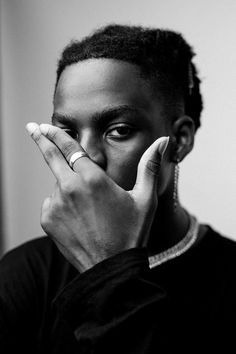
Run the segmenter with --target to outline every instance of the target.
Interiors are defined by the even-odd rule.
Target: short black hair
[[[196,67],[192,60],[195,54],[192,48],[185,40],[181,34],[170,30],[151,28],[146,28],[139,26],[133,26],[113,24],[103,27],[80,41],[72,41],[64,50],[58,63],[57,71],[56,86],[63,70],[69,65],[92,58],[103,58],[121,60],[140,66],[141,74],[152,80],[156,78],[161,82],[161,91],[165,96],[172,95],[172,97],[181,96],[184,103],[185,110],[185,114],[190,116],[194,121],[196,131],[200,125],[200,117],[203,106],[200,85],[200,81]]]

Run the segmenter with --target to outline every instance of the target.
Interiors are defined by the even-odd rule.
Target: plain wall
[[[1,18],[2,86],[3,90],[2,99],[1,133],[2,141],[2,166],[4,199],[5,251],[25,241],[43,234],[39,221],[40,210],[43,200],[53,189],[54,180],[40,153],[25,131],[25,124],[30,121],[41,122],[50,122],[52,111],[52,96],[55,80],[56,62],[63,47],[73,38],[80,38],[99,26],[112,22],[144,25],[169,28],[182,32],[187,40],[193,45],[197,54],[195,60],[203,81],[202,86],[205,107],[202,117],[202,127],[197,134],[194,150],[180,166],[180,194],[183,205],[202,222],[209,224],[222,233],[236,240],[236,220],[235,216],[236,194],[236,165],[235,161],[236,149],[235,135],[236,129],[236,48],[235,44],[236,22],[236,0],[217,1],[213,0],[198,0],[194,1],[184,0],[121,0],[117,1],[87,0],[2,0]]]

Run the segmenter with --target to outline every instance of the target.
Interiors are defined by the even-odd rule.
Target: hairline
[[[145,68],[140,65],[127,60],[113,58],[101,57],[92,57],[76,61],[65,66],[58,77],[56,82],[53,97],[54,101],[56,91],[61,77],[66,68],[73,65],[93,60],[109,60],[117,62],[126,63],[136,68],[139,76],[145,83],[150,90],[153,99],[157,99],[163,108],[160,113],[165,117],[171,121],[184,114],[185,109],[184,100],[183,94],[177,92],[178,90],[173,91],[172,94],[168,93],[164,93],[164,87],[166,91],[168,84],[165,84],[165,79],[161,79],[158,73],[153,72],[153,75],[146,71],[145,72]]]

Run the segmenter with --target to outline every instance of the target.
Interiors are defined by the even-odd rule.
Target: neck
[[[189,216],[182,206],[178,205],[175,211],[173,209],[173,205],[169,206],[162,203],[159,203],[152,226],[148,243],[147,247],[149,252],[149,255],[153,255],[161,252],[173,246],[179,242],[186,234],[189,228]]]

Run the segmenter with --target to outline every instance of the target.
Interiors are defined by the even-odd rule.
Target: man
[[[202,225],[182,207],[178,199],[178,165],[193,148],[195,132],[200,125],[200,115],[202,107],[199,77],[192,61],[193,51],[180,35],[170,31],[113,25],[106,27],[81,41],[70,44],[64,51],[58,66],[52,121],[53,125],[29,123],[27,129],[38,146],[56,179],[55,189],[42,205],[41,224],[49,238],[35,240],[8,254],[2,261],[1,270],[3,282],[0,291],[2,308],[1,319],[1,342],[4,350],[23,348],[25,352],[76,353],[141,353],[208,352],[232,344],[235,287],[233,272],[235,261],[235,244],[219,235],[208,226]]]

